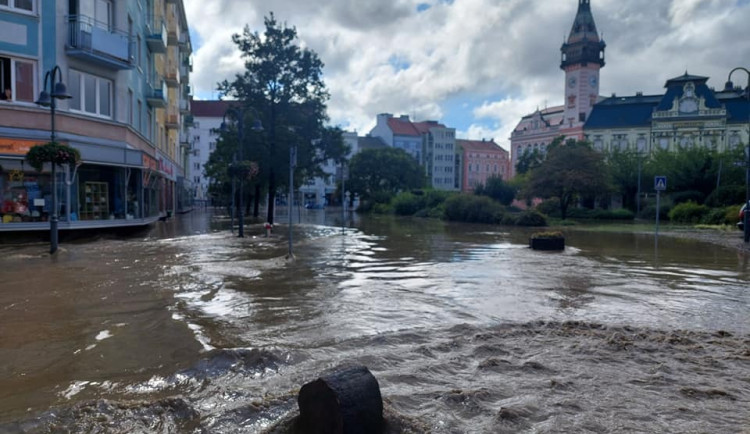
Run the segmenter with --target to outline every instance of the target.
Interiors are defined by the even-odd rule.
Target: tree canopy
[[[264,187],[268,188],[268,222],[273,222],[275,196],[277,188],[286,185],[287,176],[281,176],[290,170],[290,147],[296,147],[296,181],[303,182],[305,177],[320,175],[320,163],[331,158],[339,160],[346,153],[339,129],[324,128],[327,119],[326,106],[329,95],[322,78],[323,63],[314,51],[300,46],[296,28],[277,21],[272,12],[264,21],[265,33],[252,32],[246,25],[242,34],[233,35],[232,40],[241,52],[245,63],[245,70],[232,80],[219,83],[218,90],[227,97],[238,100],[239,105],[245,109],[245,142],[252,141],[250,137],[255,134],[249,127],[256,118],[260,119],[264,129],[258,136],[258,142],[244,153],[245,157],[257,162]],[[236,140],[237,136],[230,133],[225,140]]]
[[[561,215],[564,220],[567,215],[567,210],[578,198],[603,194],[608,191],[607,173],[603,155],[593,150],[587,142],[570,140],[562,144],[562,138],[558,138],[549,146],[546,158],[538,167],[530,171],[526,194],[533,197],[548,198],[559,198]]]
[[[358,153],[350,161],[350,178],[347,185],[348,189],[359,194],[363,200],[370,200],[385,196],[389,197],[401,191],[423,188],[425,184],[426,178],[423,169],[413,157],[401,149],[389,147],[385,148],[364,150]]]
[[[509,206],[515,198],[517,192],[517,188],[503,181],[501,177],[495,176],[490,176],[485,184],[481,184],[476,187],[474,192],[475,194],[489,197],[497,201],[506,206]]]

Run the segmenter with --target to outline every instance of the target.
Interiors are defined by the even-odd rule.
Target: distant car
[[[747,208],[747,204],[745,204],[741,209],[739,215],[739,221],[737,225],[740,230],[744,230],[745,212],[746,214]]]

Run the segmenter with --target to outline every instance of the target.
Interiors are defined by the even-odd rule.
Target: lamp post
[[[223,131],[227,131],[226,118],[228,114],[233,116],[238,123],[239,160],[243,163],[244,126],[245,112],[245,108],[240,107],[238,108],[229,108],[225,113],[223,117],[220,129]],[[238,237],[244,237],[243,198],[243,180],[240,176],[239,185],[239,190]],[[249,108],[255,113],[256,117],[253,123],[252,130],[256,132],[264,131],[256,109]],[[232,206],[234,209],[234,188],[233,188]],[[233,230],[233,217],[232,219],[232,232]],[[234,187],[234,177],[233,179],[233,185]],[[232,209],[232,217],[234,211]]]
[[[746,210],[744,214],[744,230],[744,242],[746,243],[750,242],[750,229],[749,225],[750,219],[750,111],[748,117],[748,140],[745,146],[746,185],[746,193],[745,202]],[[740,70],[745,72],[748,77],[748,82],[745,91],[748,102],[749,110],[750,108],[750,70],[743,67],[738,67],[730,71],[727,82],[725,86],[725,90],[731,90],[735,88],[731,80],[731,77],[734,72]]]
[[[65,84],[62,81],[62,72],[59,66],[55,65],[51,70],[46,72],[43,87],[36,104],[45,107],[50,107],[51,120],[50,141],[55,143],[55,121],[56,99],[67,99],[71,98],[67,91]],[[57,176],[56,168],[57,164],[52,163],[52,173],[53,187],[51,209],[52,207],[52,214],[50,220],[50,254],[56,253],[58,246],[58,225],[57,202]],[[50,92],[47,91],[47,85],[49,81]],[[68,202],[67,206],[69,209],[70,205]]]
[[[341,166],[341,189],[342,211],[342,235],[345,234],[346,210],[347,202],[346,204],[345,187],[345,180],[346,176],[345,171],[346,166],[344,161],[342,161]]]
[[[290,145],[289,162],[289,175],[288,202],[289,222],[288,245],[288,254],[287,259],[292,260],[294,259],[293,250],[293,238],[292,225],[293,221],[292,214],[294,179],[294,170],[296,166],[297,156],[297,149],[296,145]]]

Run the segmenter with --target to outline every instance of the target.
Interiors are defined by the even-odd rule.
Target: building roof
[[[436,121],[424,121],[422,122],[413,123],[414,128],[421,134],[427,134],[431,128],[447,128],[442,124]]]
[[[593,128],[647,127],[651,125],[651,120],[653,112],[663,97],[659,95],[645,96],[641,95],[637,95],[632,97],[614,97],[608,98],[594,105],[593,109],[585,124],[584,129]]]
[[[714,93],[706,84],[708,77],[690,75],[686,72],[684,75],[668,80],[665,85],[667,91],[661,100],[657,110],[662,111],[667,111],[672,109],[675,98],[679,99],[683,97],[685,92],[685,84],[689,82],[693,82],[695,86],[694,90],[695,96],[704,99],[706,108],[721,108],[721,105],[716,98]]]
[[[404,120],[400,118],[396,118],[390,117],[387,122],[389,127],[394,135],[409,136],[419,136],[420,134],[414,126],[408,119]]]
[[[376,137],[368,135],[369,136],[362,136],[358,137],[358,146],[359,150],[384,148],[388,146],[380,137]]]
[[[737,98],[726,99],[722,99],[722,101],[727,110],[727,123],[732,124],[744,124],[750,126],[750,100],[746,97],[735,97]]]
[[[570,44],[583,40],[599,42],[599,37],[590,6],[590,0],[579,0],[578,10],[567,42]]]
[[[456,139],[456,144],[464,149],[464,151],[485,152],[501,152],[507,154],[507,151],[492,140],[487,141],[485,140],[470,140]]]
[[[196,117],[207,117],[222,118],[230,107],[238,104],[238,101],[203,100],[191,100],[191,113]]]

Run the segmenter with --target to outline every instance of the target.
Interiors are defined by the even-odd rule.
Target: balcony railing
[[[167,110],[165,126],[170,129],[178,129],[180,125],[180,119],[179,115],[176,110],[170,108]]]
[[[72,15],[67,17],[68,29],[68,35],[66,43],[66,53],[72,57],[89,61],[110,69],[119,70],[131,69],[134,65],[134,55],[133,39],[125,32],[113,29],[108,23],[98,22],[93,18],[82,15]]]
[[[190,104],[190,100],[188,99],[181,99],[179,103],[180,111],[183,114],[189,114],[191,109]]]
[[[150,15],[147,22],[146,39],[149,50],[154,53],[165,53],[167,46],[167,31],[165,22],[163,16]]]
[[[158,85],[154,85],[150,83],[147,85],[146,96],[147,102],[151,107],[158,108],[163,108],[167,106],[167,102],[168,94],[167,87],[165,82],[161,81]]]

